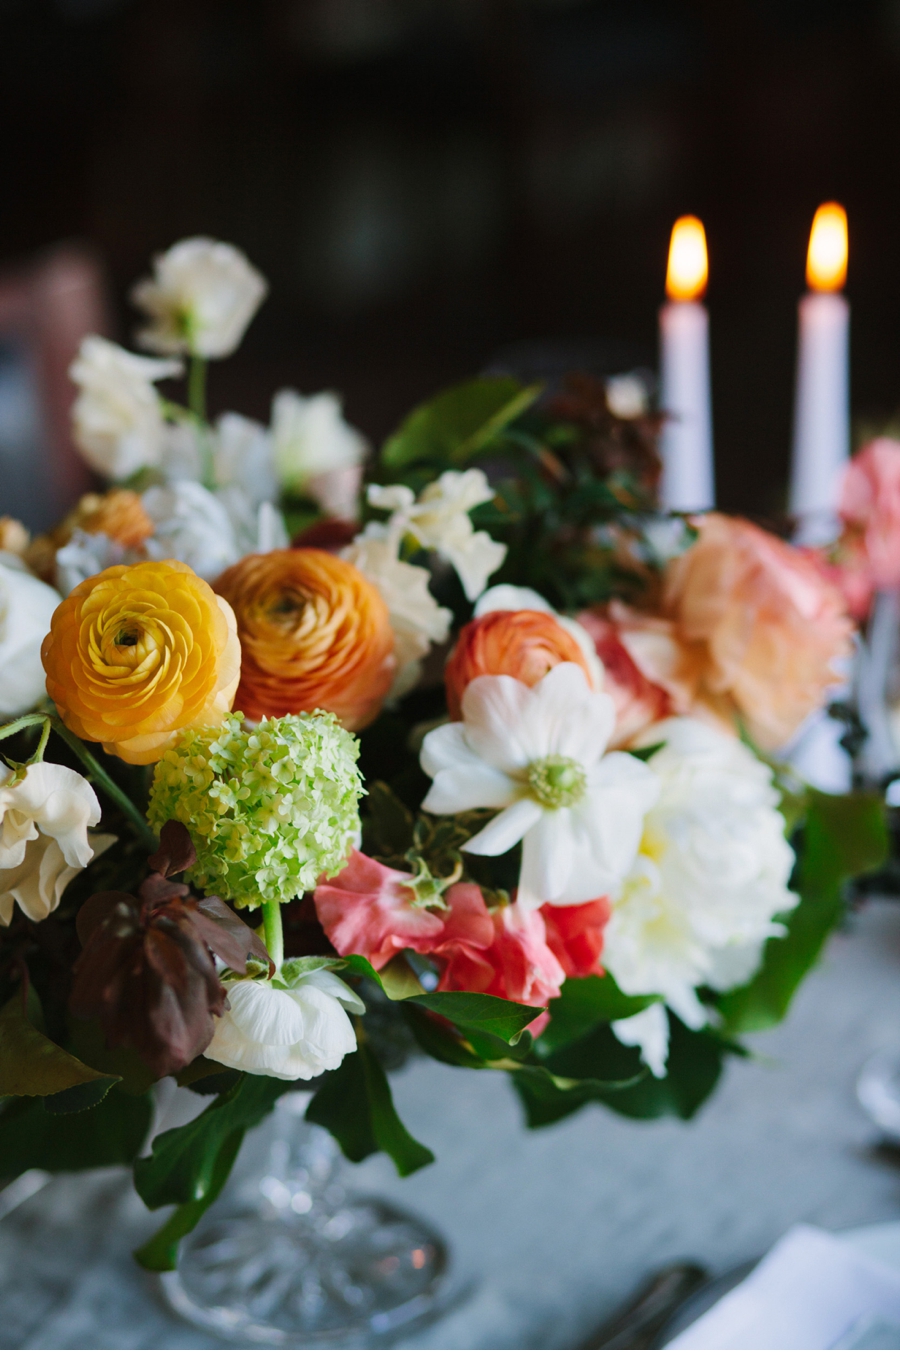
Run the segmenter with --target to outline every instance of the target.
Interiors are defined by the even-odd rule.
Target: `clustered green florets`
[[[333,875],[344,866],[359,827],[358,804],[363,788],[357,762],[358,740],[339,725],[334,715],[317,713],[262,720],[257,728],[245,731],[239,714],[228,715],[221,726],[186,732],[156,766],[147,817],[157,831],[170,818],[187,826],[199,857],[188,877],[208,893],[215,892],[241,906],[255,907],[264,899],[285,903],[315,886],[321,875]]]

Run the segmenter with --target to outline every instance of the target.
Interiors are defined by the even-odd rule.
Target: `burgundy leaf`
[[[166,876],[182,872],[196,864],[196,852],[187,828],[176,820],[170,819],[163,826],[160,833],[160,847],[148,860],[150,870]]]
[[[139,887],[139,895],[143,903],[148,906],[154,907],[175,898],[181,898],[189,895],[190,889],[186,884],[174,882],[158,872],[152,872]]]
[[[216,922],[219,928],[227,932],[242,950],[241,959],[236,963],[231,961],[225,953],[220,951],[207,935],[206,941],[216,954],[236,970],[246,972],[246,958],[250,954],[269,966],[269,977],[274,973],[274,965],[263,941],[256,932],[241,919],[223,900],[216,896],[210,896],[202,899],[198,904],[199,911],[205,916]]]
[[[87,899],[76,915],[76,930],[83,947],[97,925],[104,921],[111,910],[120,902],[135,907],[134,898],[129,894],[118,891],[109,891],[95,894]]]

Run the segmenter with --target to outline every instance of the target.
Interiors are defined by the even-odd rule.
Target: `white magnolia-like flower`
[[[229,1067],[286,1080],[307,1080],[338,1067],[346,1055],[356,1050],[356,1033],[346,1011],[361,1015],[366,1009],[359,997],[333,973],[321,969],[302,975],[290,989],[278,988],[263,980],[237,980],[224,982],[230,1007],[222,1017],[216,1019],[214,1037],[205,1051],[208,1057]]]
[[[550,614],[572,635],[581,649],[595,690],[602,690],[604,683],[604,667],[598,656],[594,642],[583,626],[576,620],[558,612],[535,590],[510,584],[499,584],[486,590],[479,598],[474,609],[474,619],[493,611],[511,611],[531,610]]]
[[[369,485],[368,500],[372,506],[392,511],[390,526],[412,536],[422,548],[435,551],[456,570],[468,600],[475,600],[483,591],[489,578],[502,564],[506,556],[506,546],[493,540],[486,531],[475,532],[468,514],[475,507],[492,499],[494,494],[482,469],[473,468],[463,472],[447,471],[422,491],[417,501],[411,489],[404,485]]]
[[[666,1076],[669,1045],[669,1024],[667,1011],[663,1003],[657,1001],[635,1015],[612,1023],[611,1028],[618,1041],[626,1046],[639,1047],[641,1058],[654,1076],[661,1079]]]
[[[691,719],[671,719],[647,731],[648,744],[666,742],[648,764],[661,783],[660,797],[646,816],[638,859],[614,899],[611,918],[605,930],[603,963],[626,994],[659,994],[689,1027],[701,1028],[708,1019],[694,989],[702,984],[723,991],[746,982],[758,968],[766,940],[785,931],[773,918],[794,908],[798,899],[787,886],[795,858],[786,838],[771,771],[737,739]]]
[[[110,479],[123,479],[142,468],[159,464],[165,437],[165,427],[161,403],[153,382],[181,373],[182,367],[178,361],[164,361],[138,356],[96,335],[89,335],[82,341],[78,355],[70,367],[69,376],[81,388],[72,409],[73,437],[84,458],[93,469]]]
[[[154,533],[145,543],[146,554],[153,559],[175,559],[187,564],[202,578],[210,582],[239,558],[240,553],[228,511],[215,495],[198,483],[183,479],[164,487],[152,487],[141,496],[144,507],[155,526]]]
[[[131,291],[131,300],[150,318],[150,324],[139,333],[139,342],[151,351],[170,354],[188,353],[206,358],[225,358],[235,351],[268,290],[266,281],[241,251],[231,245],[201,236],[179,241],[165,253],[154,257],[154,277],[140,280]]]
[[[32,709],[46,694],[45,676],[41,658],[41,646],[50,626],[50,620],[61,599],[57,592],[32,574],[18,557],[4,553],[0,558],[0,717],[20,715]]]
[[[306,398],[294,390],[286,389],[277,393],[273,400],[271,426],[276,471],[281,484],[290,491],[307,495],[317,502],[326,515],[351,520],[357,518],[363,463],[370,449],[366,438],[344,419],[340,397],[329,390]]]
[[[501,855],[523,841],[518,903],[530,909],[547,902],[563,905],[580,904],[605,895],[618,886],[634,864],[645,815],[660,790],[656,775],[638,759],[622,751],[604,755],[615,724],[615,706],[608,695],[590,690],[584,671],[574,663],[561,663],[531,688],[509,676],[480,676],[469,683],[462,698],[463,721],[444,725],[425,735],[420,762],[434,782],[422,806],[428,812],[452,814],[480,807],[503,810],[462,848],[475,854]]]
[[[17,780],[13,771],[0,764],[0,924],[9,925],[15,901],[32,921],[41,921],[58,905],[65,887],[72,878],[115,839],[111,837],[90,838],[88,828],[98,824],[102,810],[89,782],[74,770],[52,763],[42,762],[28,766],[23,777]]]
[[[430,575],[427,569],[401,561],[398,556],[401,536],[380,523],[370,523],[342,553],[342,557],[352,563],[376,586],[387,606],[395,639],[396,675],[389,694],[393,698],[399,698],[415,686],[421,673],[421,661],[427,654],[432,644],[444,642],[448,636],[453,617],[452,611],[439,605],[429,589]]]

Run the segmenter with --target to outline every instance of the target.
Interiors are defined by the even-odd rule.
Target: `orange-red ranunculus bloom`
[[[393,653],[394,640],[386,604],[376,588],[355,566],[323,550],[300,548],[246,556],[222,574],[214,586],[234,607],[242,648],[242,669],[236,704],[248,718],[274,717],[320,709],[334,712],[347,729],[358,730],[376,718],[391,684],[396,664]]]
[[[183,729],[218,724],[231,708],[240,673],[240,650],[232,608],[185,564],[170,560],[113,566],[79,584],[55,611],[41,651],[49,693],[66,725],[81,738],[103,743],[104,749],[135,765],[157,761]]]
[[[471,680],[482,675],[510,675],[530,687],[537,684],[550,669],[563,662],[576,663],[584,670],[590,685],[592,680],[583,651],[574,637],[549,613],[530,610],[498,611],[489,612],[464,626],[446,666],[445,677],[448,707],[451,719],[459,721],[462,695]]]

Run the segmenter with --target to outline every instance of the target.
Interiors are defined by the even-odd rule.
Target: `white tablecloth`
[[[437,1152],[438,1163],[404,1182],[381,1157],[357,1167],[359,1187],[381,1192],[435,1221],[453,1246],[459,1269],[480,1283],[469,1299],[408,1341],[411,1347],[492,1348],[577,1347],[650,1272],[677,1258],[694,1259],[717,1271],[764,1252],[795,1221],[840,1228],[900,1218],[900,1161],[873,1149],[878,1137],[855,1102],[854,1083],[861,1064],[874,1050],[900,1045],[900,905],[877,901],[849,921],[801,992],[784,1027],[755,1037],[756,1061],[731,1061],[716,1095],[693,1122],[631,1123],[596,1105],[553,1127],[528,1133],[512,1090],[503,1077],[418,1061],[393,1079],[398,1107],[411,1130]],[[58,1178],[0,1223],[0,1338],[5,1348],[213,1348],[220,1343],[182,1323],[161,1305],[153,1280],[134,1266],[129,1250],[159,1224],[133,1194],[123,1171]]]

